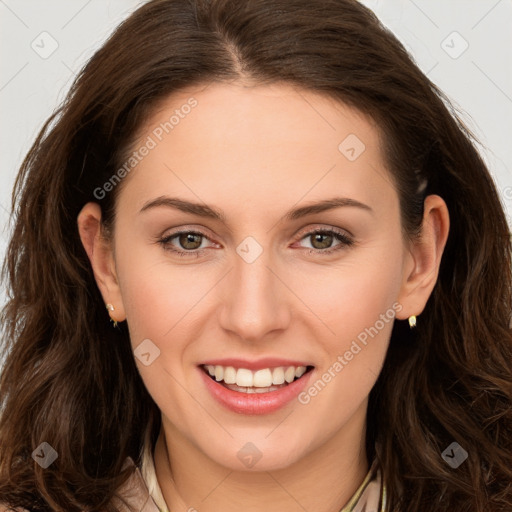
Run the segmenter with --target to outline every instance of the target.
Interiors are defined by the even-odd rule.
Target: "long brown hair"
[[[450,212],[451,228],[437,283],[414,332],[402,321],[395,322],[385,365],[369,397],[366,441],[369,461],[377,456],[387,488],[390,510],[413,512],[449,511],[494,512],[512,510],[512,413],[511,244],[506,218],[491,176],[475,147],[476,142],[442,92],[417,68],[403,47],[369,9],[352,0],[152,0],[140,8],[122,24],[80,72],[66,100],[44,126],[21,166],[13,194],[14,225],[4,268],[10,298],[3,312],[3,348],[6,359],[0,383],[0,501],[34,511],[116,510],[110,499],[132,471],[121,468],[128,455],[139,464],[146,430],[154,443],[159,427],[159,410],[146,389],[135,366],[126,324],[113,330],[75,224],[79,211],[89,200],[100,203],[106,227],[111,226],[120,185],[100,199],[93,192],[118,171],[140,125],[162,99],[186,86],[245,78],[259,84],[287,82],[354,106],[375,121],[384,139],[385,158],[399,193],[404,236],[413,236],[421,225],[424,197],[436,193],[446,201]],[[442,451],[455,441],[468,452],[468,459],[455,470],[442,459]],[[30,456],[42,442],[47,442],[59,453],[56,461],[44,470]]]

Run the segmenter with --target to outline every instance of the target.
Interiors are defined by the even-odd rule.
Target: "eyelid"
[[[345,236],[354,240],[355,236],[349,230],[340,228],[330,225],[321,224],[313,225],[313,226],[309,225],[306,227],[301,229],[297,234],[298,237],[302,237],[313,233],[317,231],[332,231],[338,234]]]
[[[170,240],[183,234],[193,234],[198,235],[207,240],[214,246],[218,246],[220,245],[212,240],[213,237],[208,234],[201,228],[194,228],[186,226],[182,227],[179,227],[174,230],[169,231],[167,230],[160,236],[156,238],[157,243],[162,243],[167,240],[169,240],[169,246],[170,244]],[[205,249],[205,246],[204,248],[186,251],[176,248],[175,249],[176,252],[184,252],[192,254],[199,253]]]
[[[339,243],[330,248],[320,249],[301,247],[303,249],[319,255],[327,255],[334,252],[342,247],[349,247],[353,245],[355,241],[353,235],[347,230],[328,225],[321,225],[311,226],[309,225],[298,232],[295,243],[300,242],[308,237],[318,233],[332,233]],[[206,229],[202,227],[198,228],[190,226],[178,226],[166,234],[166,230],[161,236],[157,238],[157,243],[160,243],[164,249],[182,257],[200,257],[208,247],[204,247],[191,250],[184,250],[174,246],[170,242],[170,240],[183,234],[193,234],[198,235],[206,239],[215,246],[219,246],[218,242],[213,242],[211,236],[203,231]]]
[[[158,237],[159,239],[171,237],[178,234],[185,233],[194,233],[199,234],[211,240],[214,236],[210,232],[208,229],[202,226],[192,225],[187,225],[181,226],[181,225],[174,228],[168,228],[162,232],[162,234]]]
[[[178,234],[187,233],[195,233],[203,236],[211,241],[212,236],[204,231],[207,229],[203,227],[194,227],[194,225],[186,225],[173,228],[167,229],[157,238],[159,239],[168,238]],[[333,231],[341,235],[347,236],[351,238],[355,238],[353,234],[348,230],[329,225],[318,224],[313,226],[309,225],[299,230],[296,236],[302,238],[317,231]]]

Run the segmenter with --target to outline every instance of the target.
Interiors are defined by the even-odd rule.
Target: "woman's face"
[[[108,284],[99,284],[106,302],[114,303],[117,320],[126,319],[137,364],[144,383],[161,410],[165,430],[226,467],[240,469],[244,456],[260,456],[258,470],[284,468],[334,439],[348,439],[364,429],[368,395],[383,365],[394,319],[420,313],[428,294],[419,298],[410,283],[418,261],[402,237],[398,196],[381,154],[377,129],[370,121],[355,110],[314,93],[283,85],[252,87],[221,83],[179,92],[163,103],[141,132],[118,199],[112,267],[115,278]],[[204,365],[229,382],[235,379],[245,390],[235,391],[208,375]],[[311,369],[291,384],[268,389],[286,377],[300,375],[304,366]]]

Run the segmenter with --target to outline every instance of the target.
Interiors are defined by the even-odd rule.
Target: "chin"
[[[272,434],[267,438],[254,436],[254,440],[250,441],[250,436],[244,435],[244,438],[238,441],[233,440],[229,448],[224,444],[219,445],[217,450],[211,453],[211,445],[206,453],[214,462],[227,468],[232,471],[253,472],[274,471],[284,469],[292,465],[298,461],[303,454],[304,446],[298,446],[293,442],[284,443],[278,438],[271,440]],[[268,436],[268,430],[264,435]],[[305,443],[302,439],[301,444]]]

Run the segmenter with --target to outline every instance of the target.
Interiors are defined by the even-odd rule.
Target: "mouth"
[[[225,388],[239,393],[252,394],[259,394],[270,393],[278,391],[301,379],[306,375],[313,370],[314,366],[282,366],[263,368],[255,371],[245,368],[236,368],[232,366],[212,365],[199,365],[203,372],[211,379]]]

